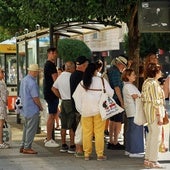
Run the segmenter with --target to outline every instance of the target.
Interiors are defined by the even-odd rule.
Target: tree
[[[12,36],[12,35],[14,36],[16,32],[16,31],[20,31],[22,29],[26,26],[24,22],[23,23],[21,19],[19,19],[19,14],[20,16],[19,11],[21,6],[20,1],[14,0],[0,0],[0,17],[1,15],[0,26],[1,26],[5,28],[5,30],[8,30],[8,34]]]
[[[2,27],[0,27],[0,42],[1,42],[11,37],[10,34],[10,32],[6,29],[5,29]]]
[[[130,58],[135,58],[139,50],[139,39],[138,22],[137,18],[138,6],[139,0],[125,0],[127,1],[122,0],[116,1],[118,0],[85,0],[87,1],[79,0],[40,0],[42,1],[36,0],[22,0],[21,5],[19,12],[19,19],[27,25],[29,25],[32,30],[37,23],[44,27],[48,27],[49,24],[56,25],[64,22],[81,21],[85,23],[94,19],[105,25],[110,25],[108,24],[117,25],[122,23],[120,22],[126,22],[129,30],[128,35],[129,33],[129,49],[128,53]]]
[[[39,24],[43,27],[49,27],[49,25],[54,25],[60,24],[64,22],[81,21],[85,23],[92,20],[96,20],[101,23],[105,25],[115,25],[117,26],[121,24],[121,22],[126,22],[128,29],[128,43],[129,41],[128,55],[130,59],[135,59],[136,65],[139,61],[139,44],[140,34],[138,28],[138,16],[137,18],[139,0],[97,0],[85,0],[87,1],[79,0],[40,0],[42,1],[36,0],[23,0],[19,2],[16,0],[12,0],[12,4],[7,3],[8,1],[0,1],[7,9],[11,14],[17,12],[16,18],[19,21],[10,22],[10,24],[15,23],[14,25],[19,22],[21,23],[17,26],[23,25],[28,27],[29,30],[35,30],[35,24]],[[8,9],[7,5],[9,6]],[[14,6],[12,9],[13,4]]]
[[[91,51],[87,45],[82,41],[74,39],[60,39],[58,42],[58,46],[57,44],[59,54],[62,59],[66,62],[67,61],[75,61],[76,58],[81,55],[85,56],[90,59],[91,55],[92,55]]]
[[[163,49],[165,51],[170,51],[170,48],[168,44],[170,44],[170,37],[168,33],[143,33],[141,34],[140,45],[140,56],[142,57],[146,56],[149,52],[155,52],[155,54],[158,50],[159,49]]]

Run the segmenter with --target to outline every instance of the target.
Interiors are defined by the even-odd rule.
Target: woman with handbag
[[[2,68],[0,68],[0,149],[4,149],[9,148],[9,145],[7,143],[3,142],[3,126],[7,117],[7,99],[8,93],[6,85],[3,79],[4,79],[4,70],[3,72]]]
[[[125,155],[127,155],[130,157],[143,157],[144,155],[142,154],[140,154],[144,152],[144,146],[143,125],[140,126],[135,124],[134,122],[134,118],[135,114],[138,114],[138,110],[136,110],[135,101],[137,98],[141,96],[140,92],[139,91],[135,85],[132,83],[134,83],[136,79],[136,75],[133,69],[127,69],[123,72],[122,77],[123,82],[124,80],[123,93],[124,105],[125,111],[127,118],[127,129],[125,133],[126,138],[125,149]]]
[[[146,145],[145,158],[144,162],[144,166],[151,168],[162,168],[162,164],[161,166],[158,161],[158,156],[161,132],[163,123],[163,117],[165,116],[164,99],[164,93],[158,81],[158,79],[162,76],[161,67],[160,65],[154,63],[150,63],[147,65],[146,72],[146,76],[148,77],[144,82],[142,88],[142,98],[144,110],[144,114],[145,114],[148,125],[149,132],[147,136]]]
[[[103,121],[99,112],[99,102],[103,87],[102,80],[101,78],[97,76],[97,72],[96,67],[94,63],[90,63],[86,69],[84,73],[83,79],[79,84],[76,89],[73,95],[73,96],[77,110],[79,110],[81,115],[81,119],[83,134],[83,148],[84,152],[85,160],[89,160],[92,152],[92,139],[94,134],[95,140],[95,147],[97,156],[97,160],[102,161],[102,160],[106,160],[106,156],[104,154],[104,137],[105,121]],[[109,96],[112,97],[114,93],[113,89],[110,86],[108,82],[104,79],[103,78],[104,82],[106,91]]]

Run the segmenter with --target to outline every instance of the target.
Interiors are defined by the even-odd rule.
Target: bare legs
[[[114,144],[115,146],[118,142],[118,140],[119,134],[121,130],[122,126],[121,122],[118,122],[110,121],[109,127],[109,131],[110,143]],[[114,135],[114,139],[113,137]]]
[[[0,144],[4,143],[3,142],[3,130],[4,120],[2,119],[0,119]]]
[[[52,133],[54,125],[54,122],[56,114],[49,114],[47,122],[47,141],[51,140],[52,138]]]

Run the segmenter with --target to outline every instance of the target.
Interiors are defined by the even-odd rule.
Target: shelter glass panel
[[[18,54],[18,61],[19,75],[19,81],[21,81],[21,80],[26,74],[26,57],[25,46],[25,42],[21,43],[19,43],[18,46],[19,51]]]
[[[17,83],[17,60],[16,55],[6,54],[6,81],[7,85],[16,85]]]
[[[36,39],[35,39],[28,41],[28,65],[37,63],[37,50]]]
[[[39,46],[39,54],[38,59],[39,63],[39,67],[43,69],[42,70],[39,75],[39,87],[40,97],[43,98],[43,86],[44,72],[43,74],[44,63],[46,62],[47,58],[47,49],[48,49],[50,45],[50,41],[49,36],[45,36],[47,37],[41,37],[38,39],[39,43],[38,42]]]

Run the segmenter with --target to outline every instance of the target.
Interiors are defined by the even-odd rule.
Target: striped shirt
[[[144,104],[144,111],[147,121],[149,124],[153,123],[156,117],[156,114],[160,114],[161,117],[164,117],[165,113],[165,107],[164,109],[165,101],[164,103],[165,98],[163,90],[159,84],[159,82],[153,78],[147,78],[143,84],[142,89],[142,100]]]

